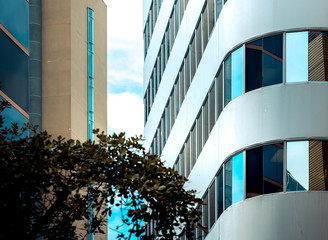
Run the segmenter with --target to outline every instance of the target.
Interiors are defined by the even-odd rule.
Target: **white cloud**
[[[110,134],[114,132],[118,133],[121,132],[126,132],[126,136],[132,136],[139,135],[143,133],[143,127],[144,123],[143,114],[143,103],[142,99],[135,94],[126,92],[118,94],[108,94],[108,131]]]

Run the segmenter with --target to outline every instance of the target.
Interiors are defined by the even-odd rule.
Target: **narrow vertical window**
[[[94,124],[94,13],[93,9],[89,8],[87,9],[88,19],[88,27],[87,31],[88,43],[88,60],[87,58],[88,66],[88,78],[87,82],[88,86],[88,97],[87,95],[88,101],[88,139],[92,141],[94,140],[93,134]],[[93,204],[92,200],[90,201],[89,202],[89,213],[90,211],[89,227],[88,231],[90,230],[92,217],[93,215],[93,210],[92,206]],[[92,240],[94,239],[94,235],[92,233],[88,233],[88,240]]]
[[[308,32],[296,32],[294,33],[287,33],[286,36],[286,83],[301,82],[308,82]]]
[[[244,165],[243,161],[244,157],[244,153],[243,152],[237,155],[236,155],[229,160],[225,165],[225,208],[229,207],[229,206],[242,200],[243,200],[244,190]]]

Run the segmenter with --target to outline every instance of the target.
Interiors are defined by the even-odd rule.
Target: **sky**
[[[108,61],[107,74],[108,88],[107,92],[108,120],[108,133],[119,132],[125,132],[127,136],[139,135],[143,133],[143,90],[142,86],[143,80],[143,54],[142,21],[142,0],[103,0],[107,5],[107,50]],[[114,227],[121,224],[119,209],[113,208],[112,217],[109,219],[108,240],[112,240],[116,239],[117,234]]]
[[[107,5],[107,38],[108,66],[107,70],[108,82],[108,99],[108,133],[119,132],[126,132],[126,136],[132,136],[142,134],[143,130],[143,91],[142,84],[143,80],[142,76],[143,72],[143,49],[142,26],[142,0],[103,0]]]

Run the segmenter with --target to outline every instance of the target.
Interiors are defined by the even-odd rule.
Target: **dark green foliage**
[[[196,198],[193,191],[186,191],[183,187],[186,179],[170,168],[165,167],[158,156],[147,153],[140,142],[142,137],[126,138],[123,133],[107,136],[97,130],[93,133],[97,135],[97,142],[87,141],[83,143],[77,141],[64,139],[60,137],[53,139],[46,132],[36,133],[32,137],[19,138],[21,131],[14,123],[11,129],[3,129],[3,119],[1,112],[7,104],[3,101],[0,107],[0,210],[2,216],[0,222],[0,239],[35,239],[39,237],[43,239],[76,239],[77,228],[75,222],[80,221],[85,223],[83,227],[87,229],[89,215],[88,204],[92,199],[94,214],[91,224],[91,232],[101,232],[106,223],[106,214],[111,215],[111,207],[105,207],[116,205],[128,210],[127,214],[122,216],[124,223],[129,226],[129,233],[119,235],[119,239],[128,239],[133,235],[148,239],[144,236],[145,226],[144,222],[157,221],[156,233],[159,239],[171,239],[175,236],[185,234],[192,240],[192,231],[199,219],[199,212],[195,209],[196,205],[201,204],[201,200]],[[89,196],[86,191],[90,185]]]

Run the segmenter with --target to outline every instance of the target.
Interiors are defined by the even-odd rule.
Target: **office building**
[[[0,97],[5,99],[13,105],[2,114],[6,117],[6,123],[17,122],[21,126],[25,123],[29,122],[34,125],[39,125],[39,130],[45,130],[54,137],[61,135],[67,139],[78,139],[82,141],[89,139],[94,140],[92,129],[98,128],[106,132],[107,128],[107,6],[102,0],[0,0],[0,79],[2,86],[0,93]],[[90,235],[88,239],[107,239],[106,235],[99,235],[94,236]]]
[[[202,212],[202,224],[207,227],[205,231],[196,230],[196,239],[250,239],[254,240],[299,239],[327,239],[328,205],[328,155],[328,75],[328,28],[327,1],[317,0],[310,1],[278,0],[144,0],[144,66],[145,146],[150,152],[160,154],[168,167],[172,167],[188,178],[187,189],[195,189],[206,205],[199,207]]]

